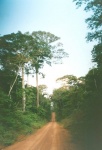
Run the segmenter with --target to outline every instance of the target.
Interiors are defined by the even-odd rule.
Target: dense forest
[[[8,145],[12,143],[19,138],[20,135],[26,135],[31,133],[35,131],[35,129],[39,128],[47,122],[50,121],[51,111],[55,111],[57,120],[63,124],[65,128],[68,128],[71,132],[73,136],[73,141],[80,145],[79,150],[102,150],[102,143],[101,145],[102,138],[102,51],[102,0],[73,0],[76,4],[78,8],[83,5],[86,12],[90,11],[92,15],[85,20],[90,30],[86,37],[87,41],[95,41],[96,44],[91,51],[92,57],[93,66],[86,75],[78,78],[74,75],[66,75],[57,79],[56,81],[62,83],[62,85],[59,89],[55,89],[50,97],[47,96],[46,92],[46,85],[38,85],[38,77],[40,73],[40,68],[43,68],[46,62],[49,66],[53,63],[60,63],[62,58],[68,57],[68,54],[64,50],[62,45],[63,44],[59,42],[60,38],[48,32],[42,31],[35,31],[31,33],[27,32],[23,33],[20,31],[6,35],[0,36],[0,145]],[[29,83],[25,83],[25,76],[28,77],[32,74],[36,76],[36,86],[34,87],[27,84]],[[51,110],[51,102],[54,102],[54,106]]]
[[[82,146],[82,147],[78,149],[85,150],[101,150],[102,148],[102,1],[100,0],[74,0],[78,8],[82,5],[86,8],[83,9],[87,12],[90,11],[93,15],[86,19],[86,22],[90,31],[87,35],[86,37],[87,41],[94,41],[98,43],[93,47],[93,48],[91,52],[92,56],[93,67],[90,69],[86,75],[78,78],[76,76],[72,75],[66,75],[57,79],[57,83],[58,82],[62,83],[62,87],[53,91],[52,100],[55,104],[55,110],[57,115],[57,119],[63,123],[66,128],[70,129],[73,135],[75,142]]]
[[[34,129],[41,127],[44,124],[51,119],[50,99],[48,97],[45,91],[46,91],[47,86],[45,85],[39,85],[38,82],[38,74],[44,74],[40,72],[40,68],[43,68],[44,64],[46,63],[50,65],[53,63],[60,63],[61,59],[68,56],[68,55],[64,50],[62,47],[62,43],[58,42],[60,38],[48,32],[40,31],[29,33],[30,32],[23,33],[19,31],[17,33],[13,33],[6,35],[1,36],[0,39],[0,144],[3,144],[8,145],[15,141],[19,135],[23,134],[27,134],[31,133]],[[29,78],[29,75],[35,75],[36,77],[36,87],[34,87],[25,82],[25,76]]]

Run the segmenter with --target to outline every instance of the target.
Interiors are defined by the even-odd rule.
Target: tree
[[[100,44],[95,45],[92,51],[92,61],[97,64],[97,67],[102,70],[102,43],[98,43]]]
[[[19,32],[6,35],[0,37],[0,57],[1,69],[5,69],[12,70],[14,73],[15,71],[16,76],[9,90],[8,94],[10,97],[10,94],[13,88],[19,74],[21,74],[22,78],[22,108],[24,112],[25,110],[26,104],[25,87],[24,78],[25,72],[26,70],[28,74],[31,70],[34,70],[36,74],[37,88],[37,107],[39,107],[39,100],[38,77],[39,69],[43,67],[45,62],[46,63],[50,65],[51,65],[52,59],[54,58],[58,64],[58,61],[62,58],[67,56],[67,53],[63,50],[61,42],[56,45],[56,41],[60,39],[60,38],[48,32],[39,31],[30,33],[28,32],[24,33],[24,34],[19,31]]]
[[[62,82],[62,86],[67,88],[68,89],[76,84],[77,84],[77,77],[72,75],[66,75],[62,77],[57,79],[56,81],[61,81]]]
[[[88,24],[88,29],[89,27],[92,31],[93,32],[89,32],[87,36],[87,40],[90,41],[95,40],[93,39],[100,41],[102,38],[102,1],[100,0],[82,0],[84,1],[80,0],[72,0],[77,3],[76,4],[79,8],[82,4],[84,5],[84,9],[87,13],[89,10],[92,14],[91,17],[90,17],[86,19],[86,23]]]
[[[18,77],[16,76],[18,75],[14,72],[8,69],[9,70],[5,69],[7,70],[3,69],[1,70],[0,71],[0,87],[4,93],[8,95],[8,91],[10,91],[10,93],[9,97],[11,97],[12,99],[14,91],[16,91],[17,86],[20,90],[21,88],[21,78],[19,74]],[[13,85],[13,88],[11,92],[10,90],[12,86]],[[16,79],[16,81],[14,85],[13,82],[14,84],[15,79]],[[16,93],[14,94],[15,96],[16,98]],[[15,78],[17,77],[17,79]]]
[[[26,110],[29,111],[36,112],[36,101],[37,91],[36,87],[26,85],[25,87],[26,101]]]
[[[39,93],[41,93],[43,95],[47,95],[46,89],[47,91],[47,86],[43,84],[42,84],[40,85],[39,86]]]
[[[28,44],[31,39],[31,35],[30,37],[27,33],[23,34],[20,31],[16,33],[13,33],[6,35],[0,37],[0,55],[1,53],[0,57],[1,67],[2,68],[14,71],[17,74],[13,83],[8,93],[10,93],[7,95],[10,95],[12,89],[17,79],[18,73],[18,71],[19,73],[21,69],[22,71],[22,86],[23,90],[22,97],[22,101],[23,111],[25,111],[25,96],[24,87],[25,89],[24,82],[24,68],[25,63],[28,63],[30,59],[29,54],[29,44]]]
[[[56,80],[63,82],[64,80],[64,85],[60,88],[53,91],[52,98],[56,107],[56,114],[58,119],[60,120],[65,119],[65,127],[67,127],[71,130],[72,134],[76,140],[80,141],[80,145],[82,144],[81,150],[85,149],[86,150],[96,150],[97,148],[100,150],[102,149],[102,143],[101,145],[102,135],[102,107],[102,72],[99,68],[94,68],[90,70],[89,71],[85,77],[82,77],[78,78],[74,76],[70,75],[66,75]],[[68,86],[71,88],[64,88],[66,84],[66,87]]]
[[[36,81],[37,95],[37,107],[39,107],[39,92],[38,79],[39,70],[43,65],[44,61],[41,57],[40,59],[40,55],[39,57],[38,55],[36,59],[36,55],[33,59],[34,59],[32,66],[34,67],[36,76]]]
[[[32,65],[34,68],[36,73],[36,77],[37,93],[37,107],[39,107],[39,94],[38,79],[38,75],[39,69],[43,67],[44,63],[46,63],[50,65],[51,65],[52,62],[56,63],[60,63],[58,62],[62,60],[61,59],[68,56],[69,55],[65,52],[64,51],[63,47],[62,49],[62,45],[61,43],[57,43],[56,45],[56,43],[60,38],[56,36],[55,35],[48,32],[40,31],[36,31],[38,32],[32,32],[32,37],[37,40],[35,48],[36,52],[32,51],[31,54],[33,57],[32,61]]]

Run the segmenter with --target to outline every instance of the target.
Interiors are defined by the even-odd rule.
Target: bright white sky
[[[41,70],[45,75],[45,79],[41,79],[41,77],[39,77],[39,84],[44,84],[48,86],[48,92],[51,93],[53,89],[57,87],[56,83],[55,82],[56,79],[65,75],[74,75],[78,77],[83,76],[87,74],[90,67],[91,68],[92,67],[91,58],[91,51],[94,44],[95,43],[87,43],[85,37],[88,31],[87,26],[85,22],[85,18],[87,18],[89,14],[85,13],[82,8],[78,9],[76,9],[75,3],[71,2],[74,0],[0,0],[0,33],[1,35],[8,34],[14,32],[20,31],[24,33],[24,32],[29,31],[29,32],[41,30],[42,31],[46,31],[56,35],[60,37],[62,42],[64,46],[65,51],[68,52],[69,56],[67,59],[63,59],[63,64],[57,65],[52,65],[52,67],[45,65],[45,67]],[[35,78],[30,78],[29,80],[29,84],[31,84],[35,85]]]

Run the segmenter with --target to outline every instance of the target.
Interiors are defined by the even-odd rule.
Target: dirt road
[[[31,135],[24,140],[14,144],[15,145],[12,145],[2,150],[75,150],[74,144],[71,143],[71,137],[68,131],[66,130],[54,121],[55,119],[56,118],[52,118],[52,121],[54,122],[51,122],[46,125],[42,128],[37,131],[36,133]],[[54,114],[53,115],[54,117]]]

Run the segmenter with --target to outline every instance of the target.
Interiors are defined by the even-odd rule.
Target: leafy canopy
[[[87,40],[90,41],[95,40],[93,39],[100,41],[100,40],[102,37],[102,0],[73,0],[79,8],[80,6],[84,5],[84,9],[87,13],[89,11],[93,14],[88,18],[86,20],[87,25],[88,23],[88,28],[90,28],[92,32],[89,32],[87,36]]]

